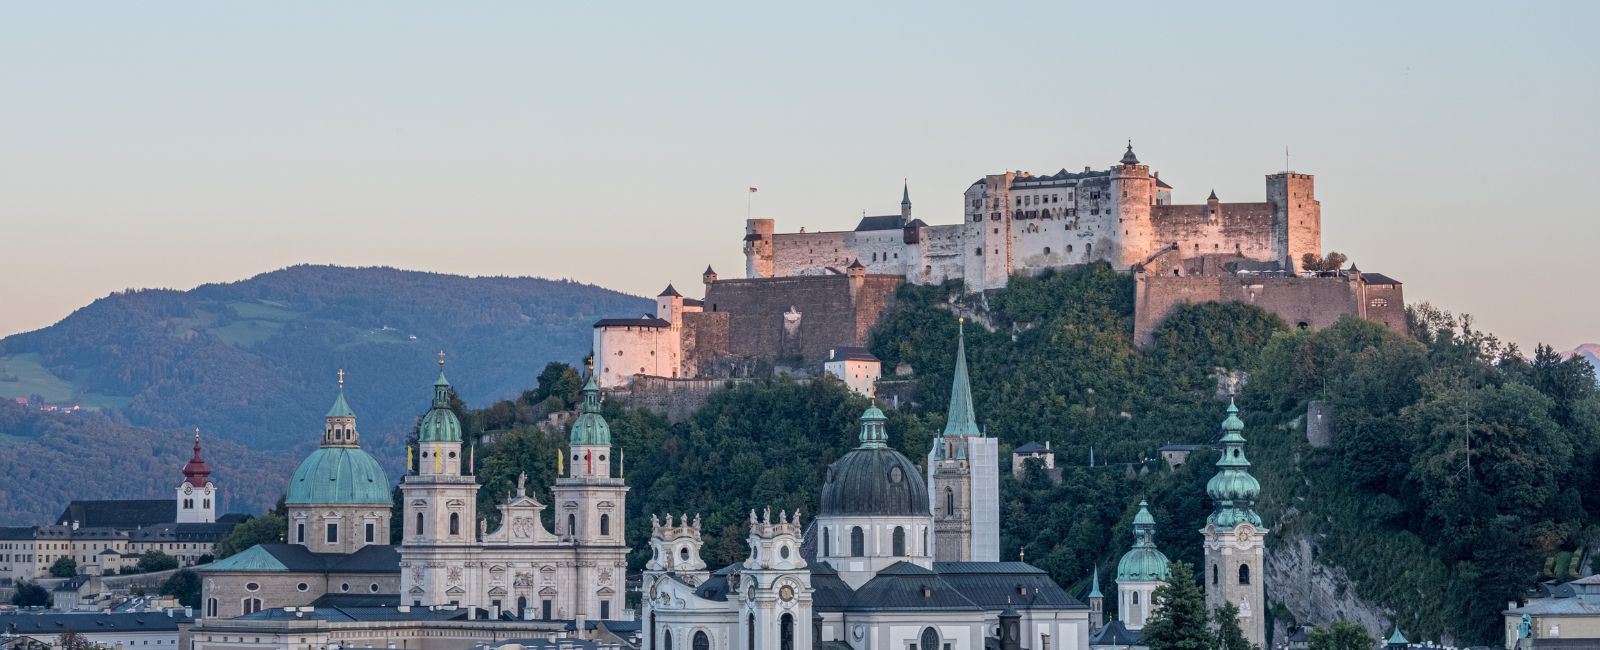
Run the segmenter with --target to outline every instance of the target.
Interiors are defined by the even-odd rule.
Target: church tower
[[[444,359],[442,351],[431,407],[419,423],[417,467],[401,483],[404,517],[401,548],[402,570],[402,602],[414,605],[439,605],[486,606],[468,597],[484,591],[476,584],[477,572],[465,570],[477,541],[475,529],[478,485],[475,478],[462,473],[462,439],[460,422],[450,407],[450,385],[443,372]]]
[[[1130,630],[1140,630],[1153,613],[1153,593],[1157,587],[1170,578],[1169,560],[1156,546],[1154,540],[1155,520],[1148,510],[1148,502],[1141,500],[1139,510],[1133,521],[1135,541],[1133,547],[1120,559],[1117,570],[1117,579],[1119,614],[1126,628]]]
[[[215,523],[218,496],[216,488],[210,478],[211,470],[202,458],[200,433],[196,430],[192,456],[183,469],[184,479],[176,489],[177,495],[177,506],[176,523]]]
[[[964,346],[964,320],[962,318],[946,428],[933,442],[927,465],[927,479],[935,529],[934,556],[936,561],[999,561],[998,439],[985,437],[976,423]]]
[[[912,203],[909,197],[909,187],[907,181],[903,186],[903,193],[902,200],[900,204],[901,214],[900,225],[903,226],[911,222],[912,218]]]
[[[1222,422],[1221,457],[1217,462],[1218,472],[1207,484],[1207,492],[1215,507],[1201,532],[1204,540],[1206,602],[1211,611],[1231,601],[1239,608],[1239,625],[1249,642],[1266,648],[1264,577],[1264,540],[1268,530],[1253,508],[1260,491],[1260,484],[1249,472],[1250,465],[1244,453],[1243,421],[1239,420],[1237,407],[1230,402],[1227,418]]]
[[[610,619],[621,614],[624,605],[623,576],[627,551],[624,525],[627,488],[622,478],[612,476],[613,451],[609,426],[601,414],[599,390],[592,372],[582,390],[583,403],[569,435],[570,450],[565,453],[567,476],[557,478],[552,490],[555,506],[556,537],[574,545],[576,554],[574,583],[591,592],[572,595],[573,607],[562,618],[583,614],[589,618]],[[621,460],[616,459],[620,471]]]
[[[750,512],[748,543],[751,553],[742,565],[738,580],[745,603],[744,643],[735,647],[782,649],[813,648],[811,576],[800,550],[803,534],[798,511],[791,520],[783,511],[774,519],[769,507],[759,518],[754,511]]]

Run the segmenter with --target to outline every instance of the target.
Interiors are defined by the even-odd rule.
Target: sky
[[[569,278],[648,296],[671,282],[694,287],[707,263],[729,278],[741,275],[745,211],[777,219],[779,231],[846,229],[863,213],[894,213],[906,178],[918,217],[933,224],[958,222],[962,190],[986,173],[1109,167],[1127,142],[1173,186],[1177,203],[1200,203],[1213,188],[1224,201],[1263,201],[1265,175],[1289,167],[1316,175],[1325,248],[1404,282],[1407,299],[1473,315],[1477,325],[1529,350],[1539,341],[1564,349],[1600,339],[1600,301],[1591,289],[1600,210],[1591,190],[1600,174],[1599,2],[1082,3],[1050,2],[561,3],[539,2],[5,3],[0,16],[0,335],[44,327],[111,291],[232,281],[297,263],[386,266],[451,273]]]

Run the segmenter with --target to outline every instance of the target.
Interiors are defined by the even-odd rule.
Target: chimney
[[[574,620],[575,634],[582,638],[586,632],[586,616],[581,613],[575,616]]]

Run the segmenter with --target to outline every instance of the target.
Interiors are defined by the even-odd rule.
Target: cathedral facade
[[[412,607],[441,605],[488,610],[493,618],[507,612],[524,619],[612,619],[623,614],[627,547],[625,543],[625,500],[628,489],[621,478],[612,476],[613,456],[609,428],[600,412],[598,389],[592,376],[584,387],[582,411],[571,427],[569,469],[552,488],[555,528],[552,532],[542,521],[547,505],[527,493],[521,477],[516,495],[500,507],[500,525],[492,532],[476,515],[478,484],[472,473],[471,459],[463,455],[460,424],[449,405],[449,385],[440,366],[432,408],[421,420],[416,468],[401,481],[404,532],[400,544],[400,601]]]

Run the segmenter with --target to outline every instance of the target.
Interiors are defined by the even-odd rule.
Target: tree
[[[159,588],[160,593],[175,597],[181,605],[188,607],[199,607],[201,596],[201,579],[195,571],[188,569],[184,569],[176,572],[163,581]]]
[[[538,404],[550,397],[558,397],[567,408],[577,402],[578,395],[584,381],[577,370],[566,364],[552,361],[548,363],[538,376],[536,389],[524,397],[524,401],[529,404]]]
[[[257,517],[253,517],[239,524],[225,537],[217,543],[214,550],[218,559],[224,558],[259,544],[281,543],[287,526],[286,517],[275,513],[269,513]]]
[[[1309,650],[1371,650],[1376,642],[1361,625],[1349,621],[1339,620],[1324,628],[1319,627],[1312,630],[1308,636]]]
[[[1212,615],[1215,624],[1218,646],[1218,650],[1257,650],[1257,647],[1246,639],[1238,621],[1238,608],[1234,603],[1228,602],[1214,611]]]
[[[1217,637],[1210,629],[1204,595],[1197,583],[1191,566],[1183,561],[1170,564],[1171,576],[1165,583],[1155,589],[1152,597],[1153,613],[1143,629],[1141,642],[1152,650],[1215,650]]]
[[[1346,255],[1336,252],[1330,252],[1324,258],[1309,252],[1303,255],[1301,259],[1302,270],[1309,271],[1338,271],[1348,259]]]
[[[66,629],[60,634],[54,647],[59,650],[98,650],[104,648],[105,646],[91,642],[81,634],[71,629]]]
[[[179,564],[177,559],[159,550],[150,550],[141,555],[137,563],[139,570],[145,573],[170,570],[178,568]]]
[[[48,591],[36,584],[24,580],[17,583],[14,594],[11,600],[12,605],[20,607],[43,607],[51,605],[51,598]]]
[[[60,578],[69,578],[77,575],[77,564],[75,560],[69,557],[60,557],[50,566],[50,576]]]

